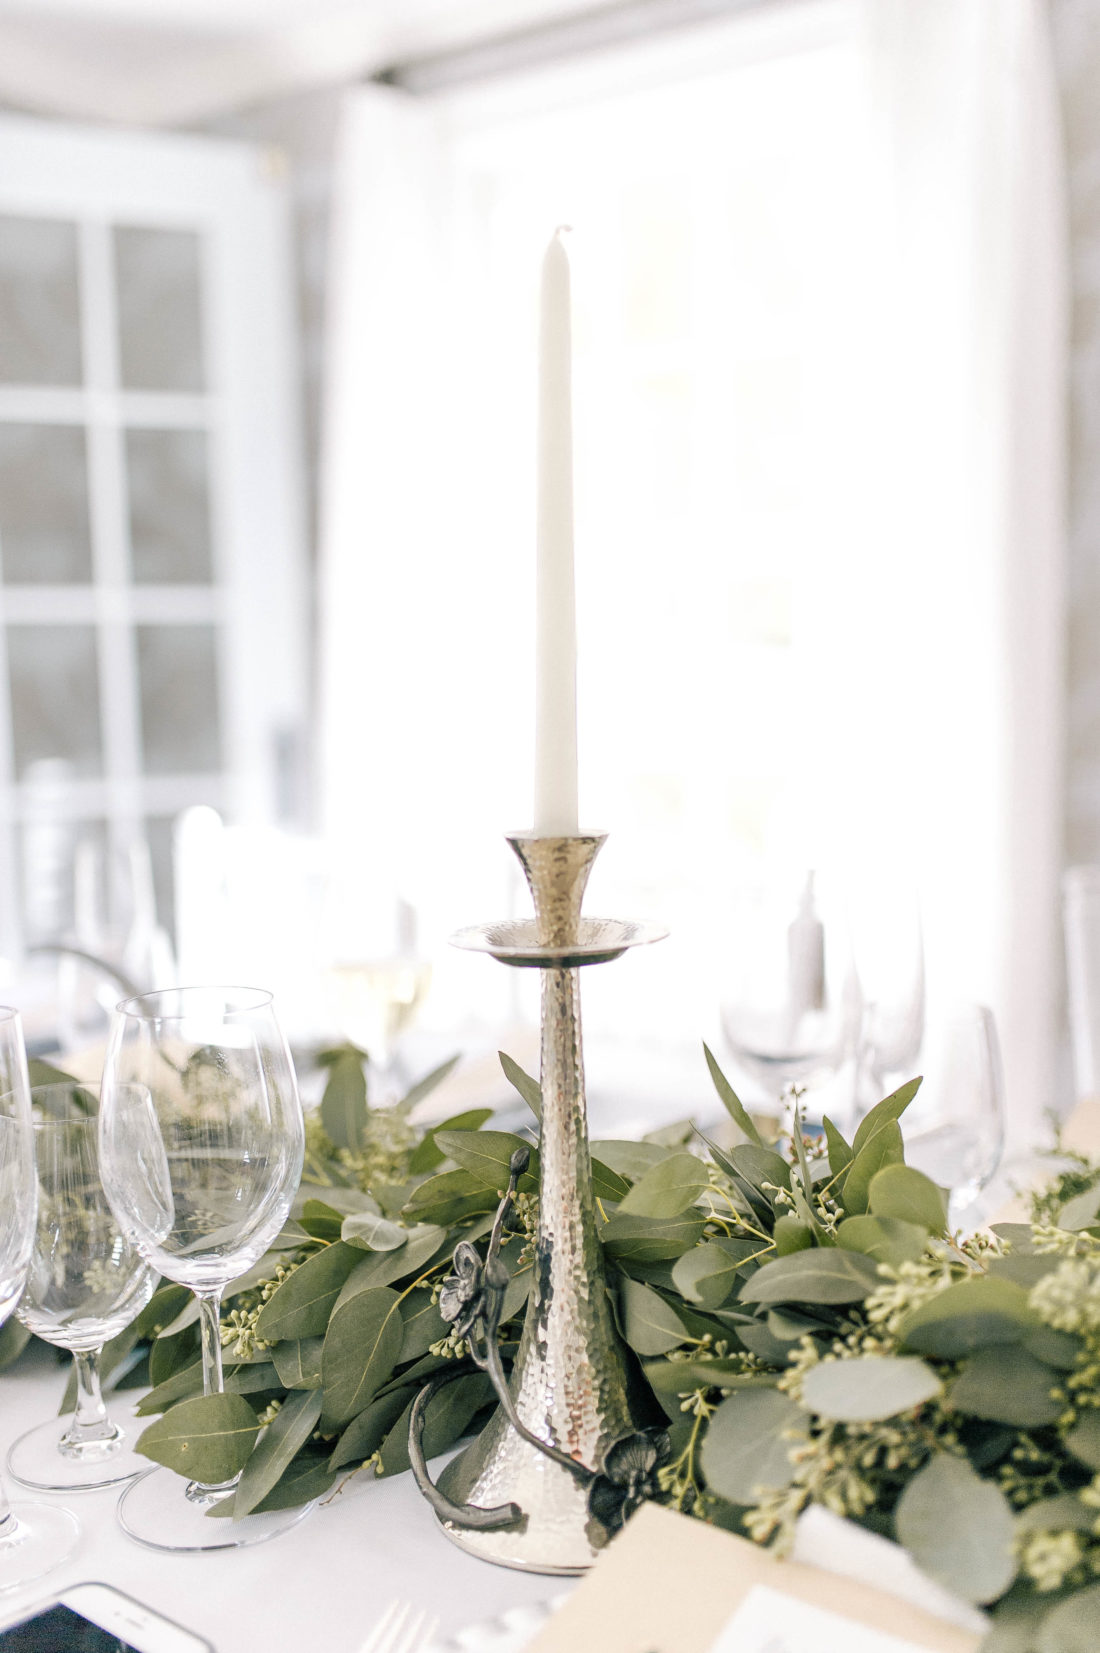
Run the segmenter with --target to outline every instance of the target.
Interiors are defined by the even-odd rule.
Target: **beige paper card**
[[[599,1653],[709,1653],[724,1627],[755,1586],[762,1586],[907,1642],[923,1653],[976,1653],[980,1638],[868,1586],[794,1562],[779,1562],[748,1541],[651,1503],[642,1507],[565,1604],[532,1642],[525,1653],[577,1653],[598,1648]]]

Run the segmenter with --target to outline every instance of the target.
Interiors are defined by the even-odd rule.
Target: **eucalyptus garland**
[[[869,1111],[849,1143],[827,1118],[821,1134],[805,1132],[796,1104],[789,1135],[768,1142],[707,1050],[705,1056],[727,1119],[721,1145],[685,1122],[640,1141],[594,1141],[592,1168],[608,1286],[639,1394],[663,1445],[600,1488],[620,1516],[643,1494],[782,1550],[802,1509],[815,1502],[906,1545],[926,1573],[991,1613],[990,1653],[1073,1653],[1100,1645],[1100,1166],[1078,1155],[1033,1198],[1032,1220],[964,1238],[949,1232],[945,1192],[905,1162],[900,1119],[921,1082],[914,1079]],[[350,1046],[323,1055],[328,1077],[320,1109],[308,1118],[306,1168],[292,1218],[269,1253],[227,1292],[222,1322],[225,1394],[203,1397],[196,1309],[184,1288],[163,1284],[137,1321],[107,1350],[104,1364],[152,1386],[136,1408],[150,1422],[137,1449],[183,1474],[216,1483],[240,1477],[228,1516],[335,1496],[352,1476],[389,1476],[409,1468],[409,1414],[426,1381],[451,1368],[461,1373],[431,1396],[423,1422],[423,1454],[438,1453],[479,1427],[495,1404],[486,1374],[467,1361],[469,1313],[502,1191],[514,1188],[498,1254],[509,1275],[495,1334],[505,1370],[517,1348],[530,1281],[538,1212],[538,1084],[504,1055],[504,1070],[533,1112],[529,1138],[489,1128],[491,1109],[470,1110],[419,1133],[408,1116],[452,1065],[433,1072],[394,1110],[369,1108],[362,1052]],[[0,1342],[0,1360],[18,1353],[19,1332]]]

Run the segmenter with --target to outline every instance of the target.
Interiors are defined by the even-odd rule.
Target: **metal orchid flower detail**
[[[424,1417],[431,1399],[445,1384],[469,1371],[469,1362],[488,1375],[510,1425],[531,1445],[564,1468],[586,1488],[589,1515],[610,1535],[618,1530],[643,1501],[658,1495],[658,1473],[671,1455],[669,1436],[660,1429],[645,1429],[618,1439],[608,1450],[598,1472],[584,1465],[531,1432],[517,1414],[501,1361],[497,1338],[509,1272],[499,1255],[504,1223],[530,1158],[528,1149],[519,1149],[511,1156],[509,1183],[496,1214],[484,1262],[471,1242],[459,1242],[453,1256],[453,1271],[445,1280],[438,1300],[441,1317],[451,1324],[454,1337],[468,1340],[469,1359],[434,1377],[420,1390],[409,1418],[409,1450],[411,1467],[420,1490],[441,1518],[463,1527],[489,1530],[516,1525],[524,1519],[523,1511],[512,1502],[489,1509],[452,1503],[429,1478],[423,1448]]]

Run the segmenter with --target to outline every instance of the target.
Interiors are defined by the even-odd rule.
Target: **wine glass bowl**
[[[0,1006],[0,1325],[6,1321],[23,1291],[35,1241],[38,1187],[36,1178],[28,1077],[19,1012]],[[79,1537],[80,1525],[68,1511],[38,1502],[10,1504],[0,1486],[0,1592],[23,1585],[53,1570],[69,1558]]]
[[[720,1007],[721,1028],[738,1066],[761,1086],[772,1104],[791,1087],[814,1089],[834,1079],[857,1049],[862,1003],[852,963],[842,905],[829,885],[810,871],[795,879],[782,877],[763,881],[745,892],[737,910],[735,938],[727,985]]]
[[[1005,1126],[1004,1080],[996,1024],[990,1008],[980,1005],[957,1006],[944,1016],[929,1041],[926,1079],[906,1118],[906,1161],[949,1191],[949,1217],[953,1228],[972,1219],[971,1209],[997,1170],[1003,1153]]]
[[[126,1447],[126,1432],[109,1417],[100,1390],[99,1359],[103,1346],[134,1320],[156,1290],[156,1272],[124,1237],[106,1198],[99,1173],[97,1089],[69,1083],[37,1087],[31,1092],[38,1205],[34,1244],[18,1318],[37,1338],[74,1354],[78,1386],[75,1413],[45,1422],[20,1437],[11,1448],[7,1462],[11,1475],[25,1485],[50,1491],[113,1485],[140,1472],[147,1465]]]
[[[100,1133],[103,1182],[123,1234],[160,1274],[194,1292],[198,1306],[205,1394],[222,1391],[219,1303],[225,1286],[258,1262],[287,1219],[304,1158],[304,1126],[293,1066],[270,996],[264,990],[204,987],[173,989],[124,1001],[114,1015],[103,1076]],[[210,1488],[162,1469],[151,1471],[127,1488],[119,1505],[120,1520],[130,1535],[150,1547],[169,1550],[237,1547],[273,1535],[302,1516],[297,1510],[233,1521],[205,1521],[205,1512],[233,1492],[233,1483]]]

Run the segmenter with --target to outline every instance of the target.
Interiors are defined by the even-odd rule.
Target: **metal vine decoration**
[[[650,1427],[624,1436],[610,1445],[598,1470],[591,1469],[528,1430],[516,1410],[502,1365],[497,1337],[509,1273],[499,1254],[504,1225],[520,1178],[529,1166],[530,1151],[521,1147],[511,1155],[509,1182],[495,1216],[484,1263],[472,1243],[460,1241],[453,1255],[453,1273],[446,1278],[439,1299],[440,1314],[469,1345],[470,1359],[436,1375],[419,1391],[409,1416],[409,1452],[412,1471],[422,1493],[440,1518],[469,1529],[492,1530],[519,1525],[526,1517],[514,1501],[491,1508],[452,1503],[430,1479],[422,1445],[427,1406],[444,1385],[469,1371],[471,1363],[487,1375],[510,1425],[527,1442],[564,1469],[587,1490],[587,1511],[610,1535],[617,1531],[642,1503],[658,1494],[658,1474],[671,1455],[668,1432]]]

